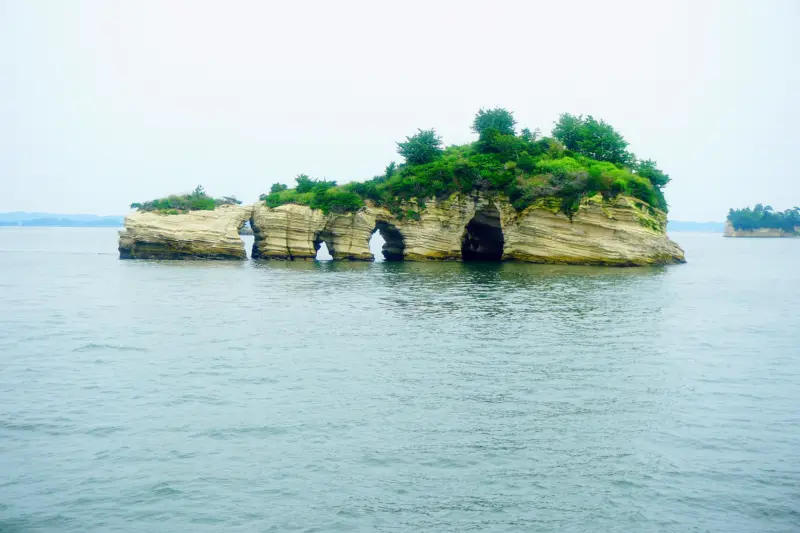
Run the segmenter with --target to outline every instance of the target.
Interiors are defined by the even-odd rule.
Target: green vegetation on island
[[[157,212],[163,214],[183,214],[191,211],[204,210],[212,210],[222,205],[237,205],[243,203],[234,197],[228,196],[221,198],[214,198],[208,195],[202,186],[198,185],[191,193],[180,195],[171,195],[165,198],[161,198],[141,203],[133,203],[129,206],[143,212]]]
[[[325,213],[332,212],[354,212],[364,205],[361,198],[351,190],[352,183],[345,186],[337,186],[336,181],[331,181],[312,179],[303,173],[296,177],[296,187],[291,189],[280,183],[273,184],[268,195],[261,195],[260,199],[264,201],[268,207],[276,207],[286,204],[306,205],[316,209],[322,209]]]
[[[793,207],[782,212],[773,210],[771,206],[764,206],[761,204],[756,204],[754,208],[730,209],[727,219],[736,230],[743,231],[753,230],[765,228],[774,229],[778,229],[787,232],[795,232],[797,227],[800,227],[800,207]]]
[[[508,196],[516,210],[522,210],[543,198],[556,198],[559,209],[570,215],[576,211],[582,199],[599,193],[608,199],[624,193],[665,212],[668,207],[661,189],[671,180],[652,160],[641,160],[627,150],[628,143],[612,126],[591,116],[561,115],[553,129],[553,137],[542,137],[539,131],[523,128],[518,134],[513,114],[503,108],[479,110],[473,121],[473,131],[478,134],[478,140],[469,144],[443,147],[441,139],[433,129],[421,130],[397,144],[397,151],[406,161],[402,164],[390,163],[383,174],[366,181],[339,185],[334,181],[313,179],[304,174],[298,175],[296,188],[274,183],[269,193],[260,197],[270,208],[292,203],[337,213],[351,212],[360,208],[367,199],[401,217],[419,217],[418,212],[401,208],[405,201],[415,199],[420,208],[424,208],[426,198],[446,198],[453,193],[478,191],[502,193]]]

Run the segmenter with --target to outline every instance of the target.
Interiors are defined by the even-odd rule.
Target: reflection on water
[[[545,265],[513,262],[475,261],[469,262],[447,261],[429,261],[425,262],[403,261],[376,261],[372,262],[350,261],[303,261],[259,260],[252,263],[258,268],[267,268],[296,269],[300,271],[313,270],[328,272],[360,272],[367,271],[380,274],[405,274],[443,278],[468,276],[472,279],[514,279],[529,280],[534,278],[553,277],[570,277],[574,279],[596,278],[621,279],[663,274],[668,267],[653,267],[631,268],[562,265]]]

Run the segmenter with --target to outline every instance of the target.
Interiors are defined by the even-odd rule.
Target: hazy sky
[[[263,1],[70,1],[0,0],[0,211],[25,210],[122,214],[129,204],[203,185],[212,195],[234,195],[251,203],[275,181],[290,183],[299,172],[344,182],[370,178],[397,157],[394,143],[419,128],[435,127],[447,144],[471,141],[470,123],[477,108],[500,106],[513,110],[520,125],[548,132],[560,112],[582,113],[605,119],[625,135],[637,155],[655,159],[674,179],[666,190],[673,220],[723,220],[729,207],[764,202],[780,209],[800,204],[800,172],[793,156],[800,145],[800,36],[800,1],[518,1],[273,2]]]

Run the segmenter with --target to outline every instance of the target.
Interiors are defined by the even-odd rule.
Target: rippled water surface
[[[691,262],[677,267],[645,269],[580,268],[512,264],[119,262],[114,229],[0,229],[0,532],[130,532],[375,531],[798,532],[800,521],[800,240],[725,240],[718,235],[674,234]]]

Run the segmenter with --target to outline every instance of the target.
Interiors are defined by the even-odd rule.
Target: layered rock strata
[[[759,228],[751,230],[736,230],[728,219],[725,224],[723,236],[728,237],[764,238],[788,238],[800,236],[800,227],[795,227],[795,232],[788,232],[778,228]]]
[[[559,211],[559,199],[546,198],[520,212],[516,211],[507,199],[501,196],[456,194],[445,200],[428,200],[423,209],[413,201],[403,206],[403,216],[397,216],[384,208],[368,205],[355,213],[326,215],[307,206],[289,205],[271,208],[261,204],[254,206],[251,222],[255,235],[252,257],[295,260],[313,259],[323,241],[335,260],[373,260],[369,247],[369,239],[374,231],[380,231],[386,242],[383,253],[388,260],[511,260],[540,263],[634,266],[685,262],[683,251],[666,236],[666,215],[633,198],[622,196],[606,201],[601,196],[585,199],[571,218]]]
[[[369,250],[369,240],[375,228],[375,217],[367,210],[341,215],[334,214],[326,215],[321,211],[305,206],[289,204],[272,209],[261,203],[254,205],[251,223],[255,236],[252,257],[258,259],[313,260],[322,243],[326,244],[329,252],[335,260],[372,260],[373,256]]]
[[[119,243],[120,259],[206,259],[245,260],[247,256],[244,244],[239,235],[239,231],[252,216],[253,206],[225,205],[211,211],[192,211],[188,213],[170,215],[153,212],[138,212],[126,217],[124,230],[120,232]]]
[[[246,253],[238,232],[249,218],[254,234],[253,259],[312,260],[323,242],[335,260],[369,261],[374,259],[369,249],[370,236],[378,230],[385,240],[383,254],[386,259],[419,261],[506,260],[540,263],[634,266],[685,262],[683,251],[666,236],[666,214],[626,195],[606,201],[600,196],[584,199],[571,218],[560,211],[560,200],[545,197],[523,211],[516,211],[507,199],[501,195],[455,194],[444,200],[431,199],[421,205],[411,200],[394,213],[371,204],[354,213],[330,214],[304,206],[291,204],[270,208],[260,202],[253,206],[222,206],[213,211],[196,211],[179,215],[139,212],[127,217],[119,241],[120,257],[124,259],[246,259]]]
[[[582,201],[578,210],[571,218],[558,211],[546,201],[540,202],[516,216],[510,215],[503,258],[530,262],[599,265],[634,266],[681,263],[685,262],[683,250],[666,236],[666,214],[634,198],[621,196],[606,202],[600,195]]]

